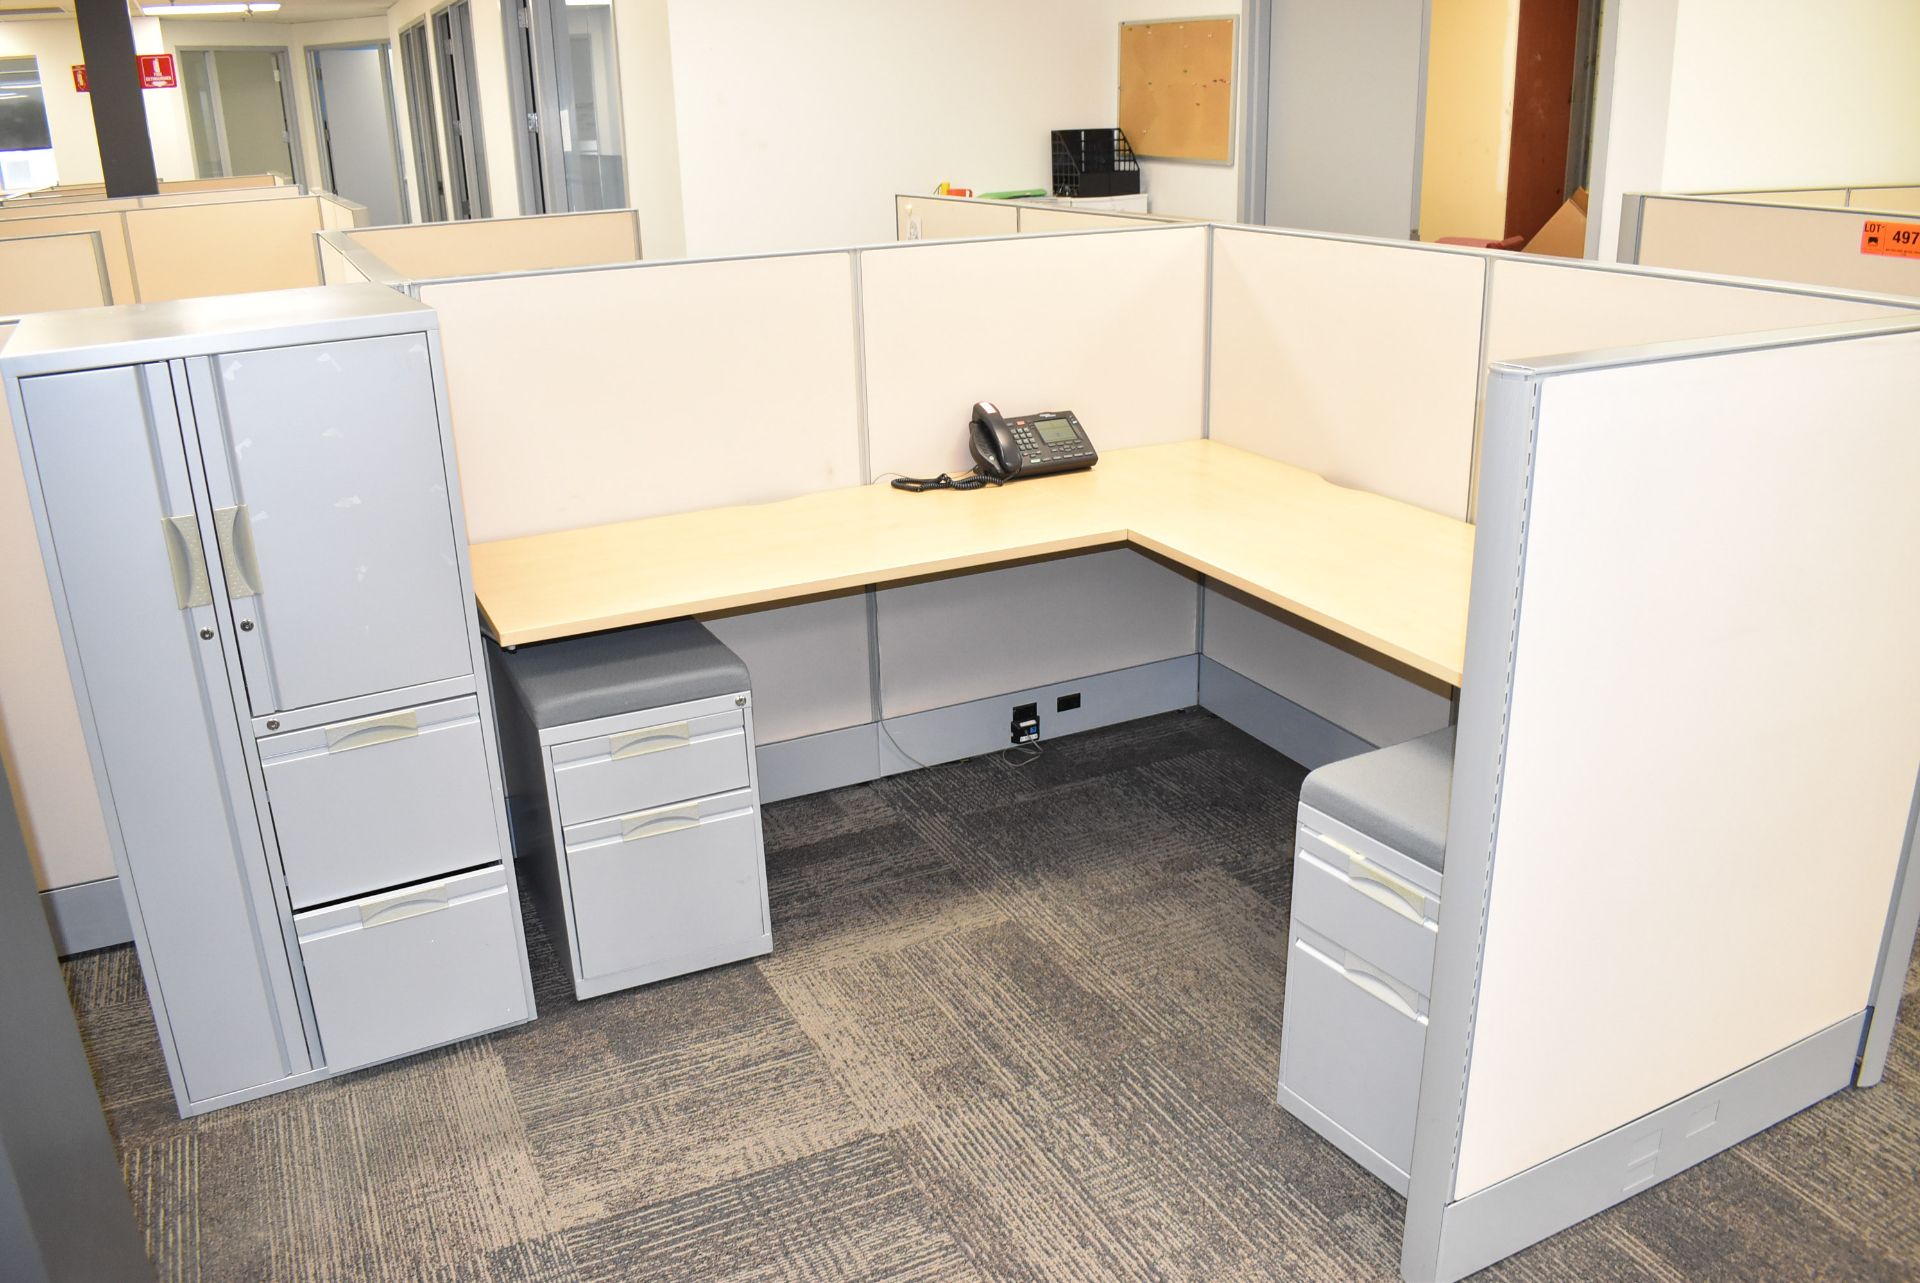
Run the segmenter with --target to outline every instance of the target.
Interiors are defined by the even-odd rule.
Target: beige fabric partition
[[[80,233],[92,233],[98,235],[106,273],[112,302],[137,302],[134,274],[122,216],[118,213],[78,213],[0,221],[0,239]]]
[[[1475,253],[1222,227],[1215,232],[1210,436],[1314,471],[1339,484],[1370,490],[1458,518],[1466,515],[1470,488],[1484,285],[1484,259]]]
[[[1080,231],[1111,227],[1140,227],[1146,225],[1181,222],[1185,220],[1141,214],[1115,213],[1021,203],[1018,207],[1018,227],[1021,233],[1036,233],[1060,231]]]
[[[107,279],[104,254],[99,232],[59,233],[32,237],[0,238],[0,316],[19,316],[30,312],[104,305],[112,301]]]
[[[1920,332],[1552,373],[1540,379],[1530,492],[1479,984],[1453,1196],[1466,1197],[1647,1114],[1862,1011],[1868,1004],[1920,759],[1920,668],[1911,659],[1920,620],[1920,583],[1920,433]]]
[[[633,210],[605,211],[366,228],[353,231],[350,237],[407,280],[415,281],[576,267],[606,266],[640,260],[641,252],[637,216]]]
[[[320,283],[312,238],[321,229],[317,204],[311,197],[293,200],[264,200],[136,210],[125,213],[128,244],[137,275],[139,299],[144,302],[208,295],[308,286]]]
[[[1849,190],[1847,204],[1854,208],[1894,212],[1920,212],[1920,186],[1899,186],[1901,187],[1857,188]]]
[[[317,242],[317,250],[321,283],[326,285],[363,283],[370,278],[339,248],[323,239]]]
[[[870,457],[873,474],[927,475],[967,469],[966,426],[973,402],[990,399],[1007,412],[1071,408],[1102,451],[1199,437],[1203,431],[1206,229],[1148,228],[1067,238],[1014,238],[935,246],[904,245],[863,251],[861,269]],[[876,595],[882,707],[889,717],[1188,654],[1195,650],[1197,603],[1192,578],[1136,551],[1117,550],[882,590]]]
[[[8,623],[0,632],[0,752],[4,753],[38,886],[46,889],[114,876],[114,867],[43,566],[6,398],[0,395],[0,614]],[[13,327],[0,321],[0,347]]]
[[[1907,314],[1913,309],[1894,304],[1831,297],[1757,285],[1596,269],[1519,256],[1494,258],[1487,321],[1487,360],[1496,361],[1688,339],[1759,332]]]
[[[987,399],[1007,411],[1073,409],[1100,450],[1194,438],[1202,434],[1205,370],[1206,228],[1150,227],[1067,238],[1013,238],[956,245],[884,247],[862,251],[862,287],[872,471],[927,475],[969,467],[965,430],[972,404]]]
[[[1636,260],[1643,265],[1796,282],[1889,294],[1920,295],[1920,260],[1862,253],[1863,230],[1873,215],[1854,210],[1787,207],[1705,198],[1650,196],[1643,199]]]
[[[895,196],[897,240],[925,240],[1012,235],[1020,231],[1018,210],[1012,203],[945,197]]]
[[[851,256],[832,252],[747,260],[683,262],[423,285],[420,297],[440,313],[452,416],[470,536],[475,542],[720,505],[764,501],[861,482]]]

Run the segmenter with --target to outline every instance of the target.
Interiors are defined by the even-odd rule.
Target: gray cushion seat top
[[[522,646],[503,655],[504,666],[536,726],[547,728],[749,690],[748,667],[697,620],[684,619]]]
[[[1438,871],[1443,868],[1454,749],[1453,726],[1413,740],[1324,765],[1308,774],[1300,790],[1301,802]]]

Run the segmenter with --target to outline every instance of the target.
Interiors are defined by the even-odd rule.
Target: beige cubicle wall
[[[328,194],[308,195],[293,187],[267,187],[234,191],[188,192],[119,200],[79,201],[0,209],[0,241],[62,233],[93,233],[99,236],[111,303],[154,302],[183,297],[295,287],[322,283],[313,238],[327,226],[353,226],[364,217],[364,208]]]
[[[1920,256],[1871,252],[1870,236],[1891,236],[1891,230],[1872,226],[1890,222],[1914,226],[1920,206],[1920,187],[1852,189],[1850,205],[1822,204],[1817,198],[1831,193],[1742,194],[1705,196],[1638,194],[1626,196],[1620,252],[1622,262],[1785,281],[1888,294],[1920,295]]]
[[[1032,200],[996,200],[962,197],[895,195],[897,241],[954,239],[1105,228],[1131,228],[1172,223],[1194,223],[1198,221],[1170,216],[1067,206]]]
[[[258,174],[177,180],[162,180],[156,186],[160,194],[182,193],[193,194],[294,186],[286,176],[273,174]],[[61,185],[8,195],[5,199],[6,205],[21,201],[39,201],[106,198],[106,185],[102,183]]]
[[[0,317],[16,317],[32,312],[104,305],[112,299],[101,235],[96,231],[75,231],[0,239]]]
[[[640,261],[642,252],[637,211],[627,209],[359,228],[332,239],[326,268],[341,282],[356,279],[418,282],[574,267],[592,267]]]
[[[1891,212],[1908,212],[1920,210],[1920,185],[1871,185],[1867,186],[1688,193],[1711,199],[1815,207],[1849,208]]]

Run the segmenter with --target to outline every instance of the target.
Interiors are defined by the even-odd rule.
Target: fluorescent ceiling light
[[[164,17],[186,15],[200,16],[230,14],[251,14],[275,12],[282,8],[278,0],[219,0],[219,2],[140,5],[141,16],[154,17]]]

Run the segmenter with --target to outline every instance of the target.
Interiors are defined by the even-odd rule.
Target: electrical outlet
[[[1014,706],[1010,726],[1010,743],[1016,745],[1032,742],[1040,738],[1040,727],[1037,704],[1028,703]]]
[[[1081,694],[1076,692],[1059,696],[1056,701],[1056,712],[1062,712],[1076,710],[1081,707]]]

